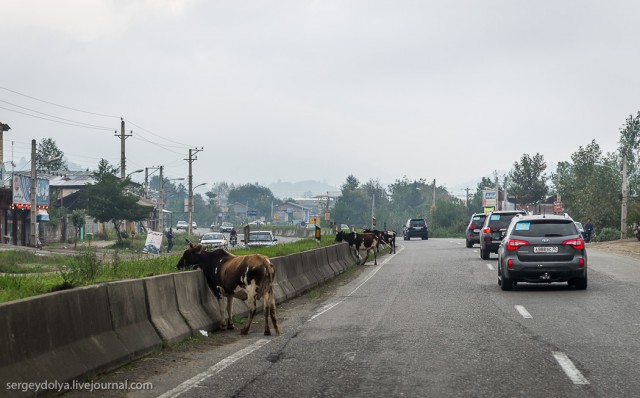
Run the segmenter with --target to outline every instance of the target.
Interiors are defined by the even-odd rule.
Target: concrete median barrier
[[[83,378],[114,369],[130,361],[129,353],[112,328],[106,285],[90,286],[8,303],[0,305],[0,311],[2,318],[0,333],[0,379],[3,383],[12,382],[42,382],[46,380],[53,380],[64,382]],[[5,390],[3,385],[3,391],[8,394],[13,394],[17,390]]]
[[[286,263],[289,265],[286,268],[287,279],[295,289],[295,294],[298,295],[302,293],[318,283],[314,275],[307,275],[303,267],[302,257],[301,253],[298,253],[287,256]]]
[[[333,245],[325,248],[328,261],[328,264],[334,272],[334,275],[337,275],[343,272],[345,268],[339,260],[338,255],[338,245]]]
[[[287,269],[289,266],[288,256],[282,256],[280,257],[275,257],[270,259],[275,269],[274,293],[276,296],[276,302],[279,303],[295,296],[295,289],[288,279],[287,273]]]
[[[107,283],[107,290],[112,321],[114,331],[129,353],[132,360],[162,347],[162,340],[149,320],[144,284],[144,280],[127,280]]]
[[[169,274],[147,278],[144,280],[150,319],[154,327],[163,339],[170,344],[175,343],[191,335],[191,329],[179,312],[173,275]]]
[[[322,282],[325,282],[335,276],[335,274],[331,267],[329,266],[325,248],[319,248],[311,252],[315,258],[316,266],[322,277]]]
[[[211,331],[218,326],[204,308],[204,296],[206,291],[202,285],[203,279],[203,274],[201,270],[193,270],[195,271],[183,272],[173,274],[175,286],[178,308],[180,312],[193,332],[200,330]]]
[[[325,281],[324,275],[319,271],[315,255],[313,251],[306,251],[299,254],[301,259],[303,271],[308,278],[313,282],[313,287]]]

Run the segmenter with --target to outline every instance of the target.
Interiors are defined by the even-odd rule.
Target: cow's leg
[[[220,329],[222,330],[226,330],[227,328],[227,318],[225,312],[225,307],[224,298],[222,295],[219,299],[218,297],[218,302],[220,313]]]
[[[241,334],[245,335],[248,334],[252,321],[256,311],[256,295],[257,287],[255,281],[252,281],[250,285],[246,287],[246,291],[247,297],[246,302],[249,308],[249,317],[245,326],[241,331]]]
[[[234,329],[234,325],[233,323],[232,316],[233,296],[231,295],[227,295],[227,328],[230,329]]]
[[[269,289],[269,292],[266,293],[264,299],[265,324],[265,335],[271,335],[268,325],[268,316],[270,316],[275,331],[277,335],[281,334],[277,321],[276,316],[276,307],[275,296],[272,289]]]

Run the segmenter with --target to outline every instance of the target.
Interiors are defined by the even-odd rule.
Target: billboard
[[[495,190],[483,190],[482,193],[482,207],[496,207],[497,205],[497,191]]]
[[[28,175],[22,175],[14,174],[13,179],[13,204],[27,205],[31,204],[30,194],[31,186],[31,177]],[[50,206],[50,200],[49,179],[37,178],[36,183],[36,206]]]

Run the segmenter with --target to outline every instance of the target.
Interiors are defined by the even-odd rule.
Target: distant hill
[[[278,181],[267,186],[272,192],[274,196],[281,199],[303,197],[308,196],[312,196],[324,193],[328,191],[339,191],[339,188],[320,181],[309,180],[294,182],[290,182]]]

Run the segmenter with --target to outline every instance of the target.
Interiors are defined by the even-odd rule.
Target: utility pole
[[[626,238],[627,214],[627,201],[628,197],[627,176],[627,153],[625,148],[624,151],[623,160],[622,183],[622,187],[621,220],[621,239]]]
[[[116,130],[115,134],[116,137],[120,137],[121,143],[121,179],[124,180],[126,176],[126,168],[125,161],[126,163],[125,148],[125,142],[126,138],[132,136],[132,131],[131,134],[125,134],[125,122],[121,117],[121,131],[119,135]]]
[[[203,147],[199,148],[189,149],[189,159],[184,159],[189,162],[188,187],[189,191],[188,192],[188,234],[190,235],[192,234],[193,208],[193,184],[192,165],[193,161],[198,160],[194,155],[203,150]]]
[[[495,177],[496,195],[496,206],[495,204],[496,210],[500,210],[499,191],[499,184],[497,171],[495,171]]]
[[[163,170],[163,166],[159,166],[159,179],[160,177],[159,185],[159,189],[158,212],[158,218],[159,226],[158,230],[162,231],[164,234],[164,185]]]
[[[37,215],[36,192],[37,177],[36,172],[36,140],[34,139],[32,140],[31,157],[31,173],[30,196],[31,200],[30,215],[30,245],[33,247],[37,247],[36,217]]]
[[[432,210],[435,206],[436,200],[436,180],[434,177],[433,184],[433,189],[432,206]]]
[[[148,182],[149,184],[148,178],[149,174],[148,172],[149,168],[145,168],[145,181],[144,186],[145,198],[148,198],[149,194],[148,189]]]
[[[468,210],[469,207],[469,203],[468,205],[469,199],[469,192],[470,188],[468,187],[466,187],[466,206]]]

